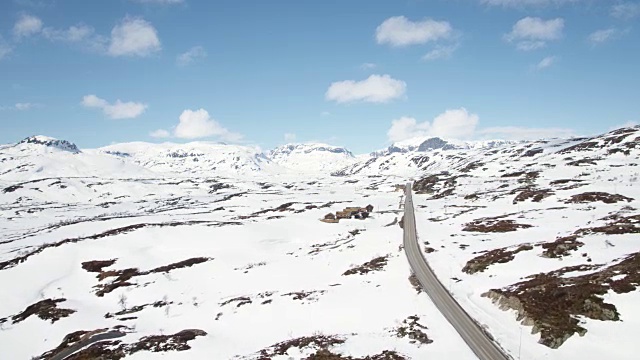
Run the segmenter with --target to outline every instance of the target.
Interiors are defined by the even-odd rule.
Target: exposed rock
[[[532,250],[534,248],[529,244],[525,244],[514,247],[507,247],[491,250],[468,261],[461,271],[471,274],[484,271],[490,266],[497,263],[506,263],[514,259],[516,254],[520,252]]]

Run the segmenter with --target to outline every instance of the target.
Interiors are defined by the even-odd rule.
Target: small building
[[[349,211],[344,210],[346,211],[340,211],[336,212],[336,218],[339,219],[347,219],[351,218],[353,212]]]
[[[336,217],[333,213],[329,213],[324,216],[325,221],[326,220],[335,220],[336,218]]]
[[[372,212],[374,208],[371,204],[367,205],[366,208],[367,212]]]

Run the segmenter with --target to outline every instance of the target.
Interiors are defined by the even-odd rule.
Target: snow
[[[588,234],[580,239],[585,245],[562,259],[542,258],[540,246],[517,254],[511,262],[490,265],[483,273],[467,274],[461,268],[480,252],[523,244],[535,245],[572,234],[576,229],[605,225],[603,218],[614,213],[634,215],[640,206],[640,189],[637,185],[639,152],[634,143],[640,130],[613,144],[609,133],[591,140],[597,147],[565,153],[561,151],[589,140],[560,140],[479,145],[443,150],[354,156],[347,149],[321,144],[290,144],[266,153],[257,147],[203,142],[184,144],[127,143],[73,152],[43,144],[59,140],[37,137],[37,142],[0,146],[0,263],[67,239],[80,240],[44,248],[16,265],[0,270],[0,318],[9,318],[42,299],[66,298],[57,306],[77,312],[52,324],[33,316],[16,325],[9,320],[0,325],[0,348],[13,359],[32,358],[56,347],[69,332],[127,325],[134,330],[121,340],[130,344],[147,335],[172,334],[185,329],[200,329],[209,333],[190,342],[190,351],[165,353],[138,352],[129,359],[257,359],[259,351],[284,340],[317,334],[342,336],[346,341],[331,351],[360,358],[393,349],[409,358],[476,358],[423,292],[419,295],[408,281],[410,270],[402,246],[402,231],[398,225],[386,226],[402,215],[398,207],[401,195],[394,186],[429,175],[456,177],[453,194],[437,198],[449,186],[439,182],[431,194],[414,194],[419,238],[437,251],[425,255],[433,269],[468,313],[485,326],[512,357],[526,359],[634,358],[634,335],[640,327],[639,292],[604,294],[604,301],[615,305],[623,321],[601,321],[579,318],[587,333],[582,337],[574,335],[555,351],[538,343],[539,337],[518,322],[513,311],[502,311],[481,293],[515,284],[530,275],[586,263],[585,252],[593,264],[612,265],[626,255],[640,251],[633,234],[615,235]],[[100,298],[95,293],[99,280],[80,266],[85,261],[118,259],[108,270],[135,268],[144,271],[196,257],[207,257],[213,260],[165,273],[152,273],[130,279],[133,285],[118,288]],[[477,219],[502,215],[533,227],[508,233],[476,233],[461,231],[465,224]],[[413,314],[418,316],[433,344],[420,345],[395,336],[392,331]],[[371,217],[365,220],[342,220],[336,225],[318,221],[327,213],[369,204],[375,206]],[[625,195],[635,200],[618,203],[565,203],[571,196],[591,191]],[[389,256],[384,269],[363,275],[342,276],[345,271],[380,256]],[[553,190],[553,194],[541,201],[512,202],[515,196],[525,186]],[[131,315],[135,319],[105,318],[105,314],[163,300],[172,302],[168,307],[148,307]],[[293,349],[277,359],[304,358],[314,349]],[[135,224],[148,224],[129,232],[98,237],[90,237]],[[528,182],[512,173],[539,171],[538,177]],[[236,297],[250,297],[250,305],[221,304]],[[292,201],[291,211],[271,211],[256,215],[257,211],[273,209]],[[566,165],[573,160],[598,159],[595,165]],[[300,291],[315,292],[300,301],[287,294]],[[557,186],[554,180],[581,180]],[[329,207],[306,209],[310,205],[319,206],[338,201]],[[590,272],[567,272],[566,277]],[[349,231],[362,230],[354,237]]]

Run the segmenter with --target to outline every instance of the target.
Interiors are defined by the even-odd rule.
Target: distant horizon
[[[109,143],[205,140],[273,147],[288,142],[346,144],[358,154],[418,135],[469,140],[499,139],[519,140],[601,133],[615,127],[638,124],[640,120],[637,80],[640,75],[640,0],[601,1],[587,0],[524,0],[396,1],[250,2],[187,0],[127,0],[95,2],[68,2],[49,0],[6,0],[0,4],[0,67],[4,78],[0,87],[0,142],[7,143],[27,132],[72,138],[81,148],[96,148]]]
[[[76,145],[80,150],[84,149],[89,150],[105,148],[111,146],[125,144],[133,144],[137,143],[153,145],[172,145],[205,144],[231,146],[238,146],[256,148],[262,153],[266,153],[273,150],[291,145],[311,145],[330,146],[336,148],[341,148],[351,152],[354,156],[365,155],[388,149],[390,147],[402,143],[408,143],[412,141],[423,141],[436,138],[449,142],[476,143],[499,141],[512,142],[530,142],[558,139],[572,139],[586,137],[593,137],[621,129],[626,128],[635,128],[640,127],[640,125],[634,124],[609,129],[601,133],[591,134],[572,135],[565,137],[551,137],[525,140],[509,139],[500,139],[496,138],[492,139],[464,140],[449,138],[438,136],[419,136],[391,143],[384,147],[379,148],[364,152],[358,152],[352,151],[348,145],[333,144],[314,141],[295,142],[285,143],[268,148],[264,148],[258,144],[246,143],[230,143],[222,141],[208,140],[196,140],[177,142],[168,140],[162,141],[137,141],[115,142],[105,145],[94,147],[86,147],[78,146],[76,142],[72,139],[52,137],[44,134],[30,135],[13,142],[5,143],[0,144],[3,145],[17,144],[24,140],[35,137],[42,137],[53,140],[66,141]]]

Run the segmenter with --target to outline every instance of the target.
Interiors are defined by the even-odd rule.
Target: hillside
[[[337,359],[371,359],[476,358],[415,283],[402,248],[400,185],[413,178],[418,234],[428,261],[465,310],[484,326],[513,358],[536,359],[635,358],[633,337],[640,321],[635,305],[640,301],[640,247],[637,242],[640,202],[640,127],[620,129],[596,137],[518,142],[466,143],[425,139],[412,149],[354,157],[348,150],[320,145],[288,146],[266,153],[250,147],[207,143],[175,144],[122,143],[99,149],[79,149],[71,142],[42,137],[0,147],[0,283],[7,289],[0,296],[0,347],[13,358],[48,358],[107,328],[119,337],[85,347],[73,357],[204,359],[316,359],[322,355]],[[371,204],[375,210],[365,220],[347,219],[335,224],[318,221],[328,213]]]

